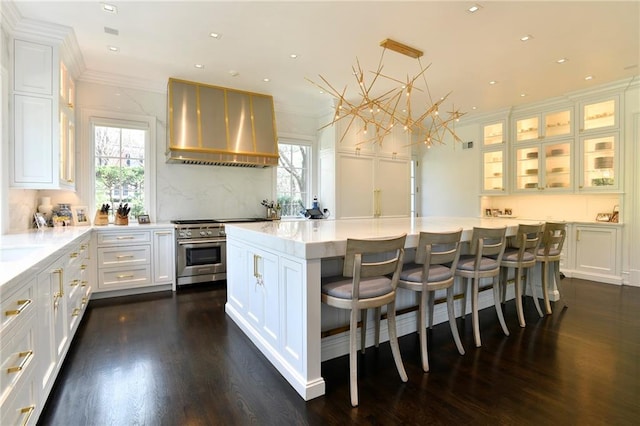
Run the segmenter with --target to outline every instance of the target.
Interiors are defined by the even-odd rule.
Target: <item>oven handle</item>
[[[199,240],[195,241],[191,240],[187,241],[177,241],[178,245],[184,246],[189,245],[212,244],[219,243],[223,243],[227,241],[224,239],[215,239],[213,240]]]

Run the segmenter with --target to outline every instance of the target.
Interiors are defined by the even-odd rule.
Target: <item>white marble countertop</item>
[[[125,226],[109,225],[105,226],[63,227],[47,228],[43,230],[31,230],[18,233],[13,233],[0,235],[0,287],[30,270],[37,273],[39,267],[45,267],[43,263],[47,261],[49,257],[64,249],[70,243],[94,230],[125,231],[129,229],[139,230],[144,229],[165,229],[174,228],[173,224],[166,223],[146,224],[140,225],[136,223]]]
[[[473,227],[508,227],[507,235],[514,235],[519,223],[540,223],[541,221],[506,218],[440,217],[424,217],[420,218],[398,218],[327,220],[279,221],[226,225],[226,232],[229,237],[252,243],[258,246],[303,259],[325,258],[344,255],[347,237],[361,239],[387,237],[407,233],[406,247],[416,247],[418,236],[421,231],[439,232],[452,231],[460,228],[464,230],[462,240],[469,240]]]

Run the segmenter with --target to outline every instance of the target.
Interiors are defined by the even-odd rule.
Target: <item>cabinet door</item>
[[[248,318],[256,329],[260,330],[261,335],[271,342],[270,343],[276,345],[279,338],[279,294],[278,257],[272,254],[261,250],[249,247],[245,260],[247,261],[246,270],[251,272],[251,277],[248,281],[249,285],[247,295],[246,313]]]
[[[336,186],[336,190],[338,194],[337,213],[337,218],[369,218],[374,216],[374,192],[375,188],[374,173],[374,158],[366,156],[357,156],[353,155],[339,154],[337,159],[338,163],[338,169]]]
[[[17,92],[23,92],[48,96],[53,96],[53,84],[54,78],[53,69],[53,48],[52,46],[16,39],[14,45],[14,90]]]
[[[382,139],[382,141],[375,144],[376,149],[379,156],[395,159],[410,159],[411,155],[411,147],[410,134],[400,126],[398,125],[393,127],[390,133]]]
[[[61,108],[60,115],[60,138],[59,142],[60,150],[59,179],[59,183],[60,187],[67,189],[75,190],[75,126],[72,112],[65,108]]]
[[[153,232],[153,261],[152,265],[153,269],[153,280],[155,284],[166,283],[173,283],[175,279],[175,240],[172,230],[158,230]]]
[[[544,189],[550,191],[567,191],[573,189],[573,182],[571,170],[572,160],[571,149],[572,141],[565,141],[556,143],[547,143],[543,145],[544,163]]]
[[[545,139],[571,136],[573,133],[573,121],[572,123],[573,108],[550,112],[543,115],[544,135]]]
[[[602,226],[576,226],[576,246],[575,250],[576,270],[592,274],[594,277],[601,276],[619,276],[617,262],[620,257],[619,255],[617,237],[617,228]]]
[[[505,140],[505,128],[506,128],[504,119],[496,122],[486,124],[482,126],[483,131],[482,136],[482,141],[483,147],[489,147],[504,144]]]
[[[505,189],[505,172],[506,168],[505,155],[504,149],[501,149],[483,152],[482,171],[482,193],[504,193]]]
[[[15,95],[14,100],[14,128],[12,180],[12,186],[19,187],[44,189],[53,187],[57,173],[57,152],[53,151],[52,115],[53,111],[51,99],[19,95]]]
[[[619,156],[617,153],[619,148],[618,143],[618,133],[588,137],[584,137],[580,139],[580,147],[581,151],[580,160],[579,189],[582,191],[610,191],[619,189]]]
[[[531,191],[538,190],[540,187],[539,159],[540,155],[540,146],[538,145],[515,149],[515,163],[516,167],[515,184],[513,188],[518,191]]]
[[[376,185],[374,203],[374,215],[378,217],[405,217],[410,215],[410,161],[395,161],[391,159],[379,158],[377,161],[377,168],[375,172]]]
[[[516,142],[532,141],[536,140],[541,137],[540,126],[540,117],[536,115],[537,116],[528,117],[516,120],[515,124]]]
[[[611,97],[590,101],[585,101],[580,104],[580,133],[592,131],[596,131],[619,128],[619,96],[612,96]]]
[[[376,149],[375,146],[378,139],[375,129],[367,127],[358,119],[352,119],[350,116],[342,119],[335,124],[336,138],[336,151],[354,154],[374,154]],[[385,140],[391,138],[391,136],[385,136]],[[378,135],[386,135],[384,131]]]

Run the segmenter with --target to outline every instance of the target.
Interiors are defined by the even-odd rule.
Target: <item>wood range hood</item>
[[[166,161],[172,163],[262,168],[278,165],[278,147],[273,98],[271,96],[170,78],[168,82],[167,99],[167,111],[168,123]]]

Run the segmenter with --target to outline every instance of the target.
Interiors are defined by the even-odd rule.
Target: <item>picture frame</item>
[[[87,206],[71,206],[72,214],[72,222],[73,226],[87,226],[91,224],[90,221]]]
[[[150,216],[147,214],[140,214],[142,215],[138,215],[137,218],[139,224],[150,224]]]
[[[485,209],[485,216],[487,217],[491,217],[492,215],[492,210],[490,208],[486,208],[488,209]]]
[[[43,214],[39,212],[34,213],[34,220],[38,230],[47,228],[47,221]]]

